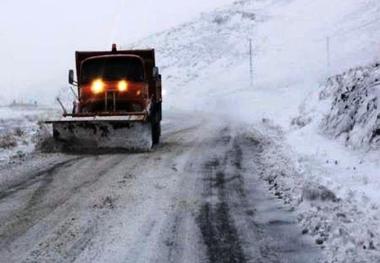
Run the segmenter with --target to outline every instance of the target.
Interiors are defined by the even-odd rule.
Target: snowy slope
[[[150,37],[132,45],[132,47],[153,47],[157,50],[158,62],[164,77],[166,104],[177,107],[195,108],[200,105],[204,106],[209,103],[211,97],[220,97],[229,92],[233,92],[241,87],[247,77],[241,80],[241,74],[234,76],[231,71],[243,64],[248,63],[248,39],[253,33],[256,23],[256,16],[251,10],[243,8],[239,5],[201,15],[199,19],[162,33]],[[239,80],[238,84],[233,82]]]
[[[321,100],[331,100],[331,109],[324,118],[321,124],[323,130],[328,134],[334,137],[340,137],[349,145],[357,148],[362,147],[380,149],[380,106],[379,102],[380,98],[380,64],[353,69],[341,75],[338,75],[329,79],[326,86],[320,96]]]
[[[330,249],[329,254],[340,262],[377,262],[380,258],[378,248],[380,244],[380,223],[379,218],[380,214],[379,175],[380,167],[378,141],[379,117],[378,69],[378,64],[355,68],[330,78],[306,99],[300,108],[300,115],[292,121],[294,125],[284,137],[292,149],[292,153],[297,172],[305,180],[300,190],[309,195],[315,192],[315,186],[325,187],[337,197],[339,202],[310,204],[313,209],[306,208],[301,219],[308,231],[315,234],[322,232]],[[323,226],[323,230],[314,230],[315,225]]]
[[[309,2],[298,0],[264,0],[260,1],[247,0],[235,2],[232,6],[227,6],[210,13],[203,14],[196,20],[142,40],[129,46],[137,48],[146,47],[153,47],[157,50],[158,62],[164,77],[165,99],[165,106],[195,110],[228,113],[243,120],[256,120],[263,117],[274,119],[284,125],[288,125],[296,113],[298,106],[309,92],[319,87],[319,83],[334,72],[338,73],[353,66],[375,61],[379,50],[380,42],[375,36],[380,31],[379,23],[375,19],[380,9],[380,3],[374,0],[366,1],[347,0],[343,3],[337,0],[330,1],[324,0]],[[249,39],[253,40],[254,85],[250,87],[249,64]],[[328,66],[326,42],[329,37],[330,58]]]

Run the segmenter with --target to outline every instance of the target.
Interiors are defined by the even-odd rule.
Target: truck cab
[[[74,114],[121,114],[140,113],[153,110],[149,108],[155,108],[154,110],[161,112],[162,95],[161,78],[158,67],[155,64],[155,54],[153,49],[143,50],[117,50],[114,44],[111,52],[76,52],[76,61],[78,94],[79,102]],[[74,85],[74,73],[71,69],[69,73],[69,82]]]
[[[81,74],[78,80],[79,88],[79,95],[80,105],[78,112],[89,113],[134,112],[142,112],[147,109],[154,98],[149,95],[149,81],[145,78],[146,74],[144,68],[144,62],[140,57],[133,55],[117,55],[115,56],[98,56],[89,58],[83,61],[81,65]]]

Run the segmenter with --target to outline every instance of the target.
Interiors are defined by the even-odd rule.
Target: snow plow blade
[[[53,136],[56,142],[64,144],[65,149],[76,151],[100,151],[104,150],[108,151],[113,150],[117,150],[137,152],[143,152],[150,151],[153,145],[152,138],[152,132],[151,123],[145,121],[145,116],[133,115],[135,116],[114,116],[74,117],[65,117],[59,120],[45,122],[53,125]]]

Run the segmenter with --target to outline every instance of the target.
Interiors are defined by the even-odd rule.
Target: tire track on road
[[[231,215],[230,206],[228,199],[228,191],[227,184],[239,178],[226,178],[225,170],[229,157],[229,152],[224,152],[222,156],[206,161],[203,168],[205,189],[204,197],[208,200],[202,205],[197,219],[207,251],[208,256],[210,263],[242,263],[247,262],[245,253],[244,253],[239,235],[233,219]],[[215,143],[217,147],[222,146],[224,150],[229,149],[232,139],[228,129],[223,129],[221,137],[217,139]]]

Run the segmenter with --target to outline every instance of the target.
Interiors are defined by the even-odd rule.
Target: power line
[[[330,36],[330,37],[334,38],[341,35],[346,35],[346,34],[358,31],[364,28],[374,24],[380,22],[380,18],[376,18],[375,20],[372,20],[368,22],[353,28],[344,30],[340,32],[336,32]]]
[[[326,38],[326,56],[327,68],[327,72],[328,76],[330,74],[331,66],[331,39],[333,39],[340,36],[349,34],[350,33],[357,32],[357,31],[372,25],[380,22],[380,18],[377,18],[375,19],[360,25],[353,28],[348,29],[340,32],[338,32],[332,35],[328,35]]]
[[[377,18],[368,22],[352,28],[340,31],[336,31],[327,35],[332,39],[336,38],[340,36],[349,34],[350,33],[355,32],[366,27],[379,23],[380,25],[380,18]],[[318,41],[318,42],[322,41],[324,42],[326,38],[324,37],[322,38],[314,38],[314,41]]]

